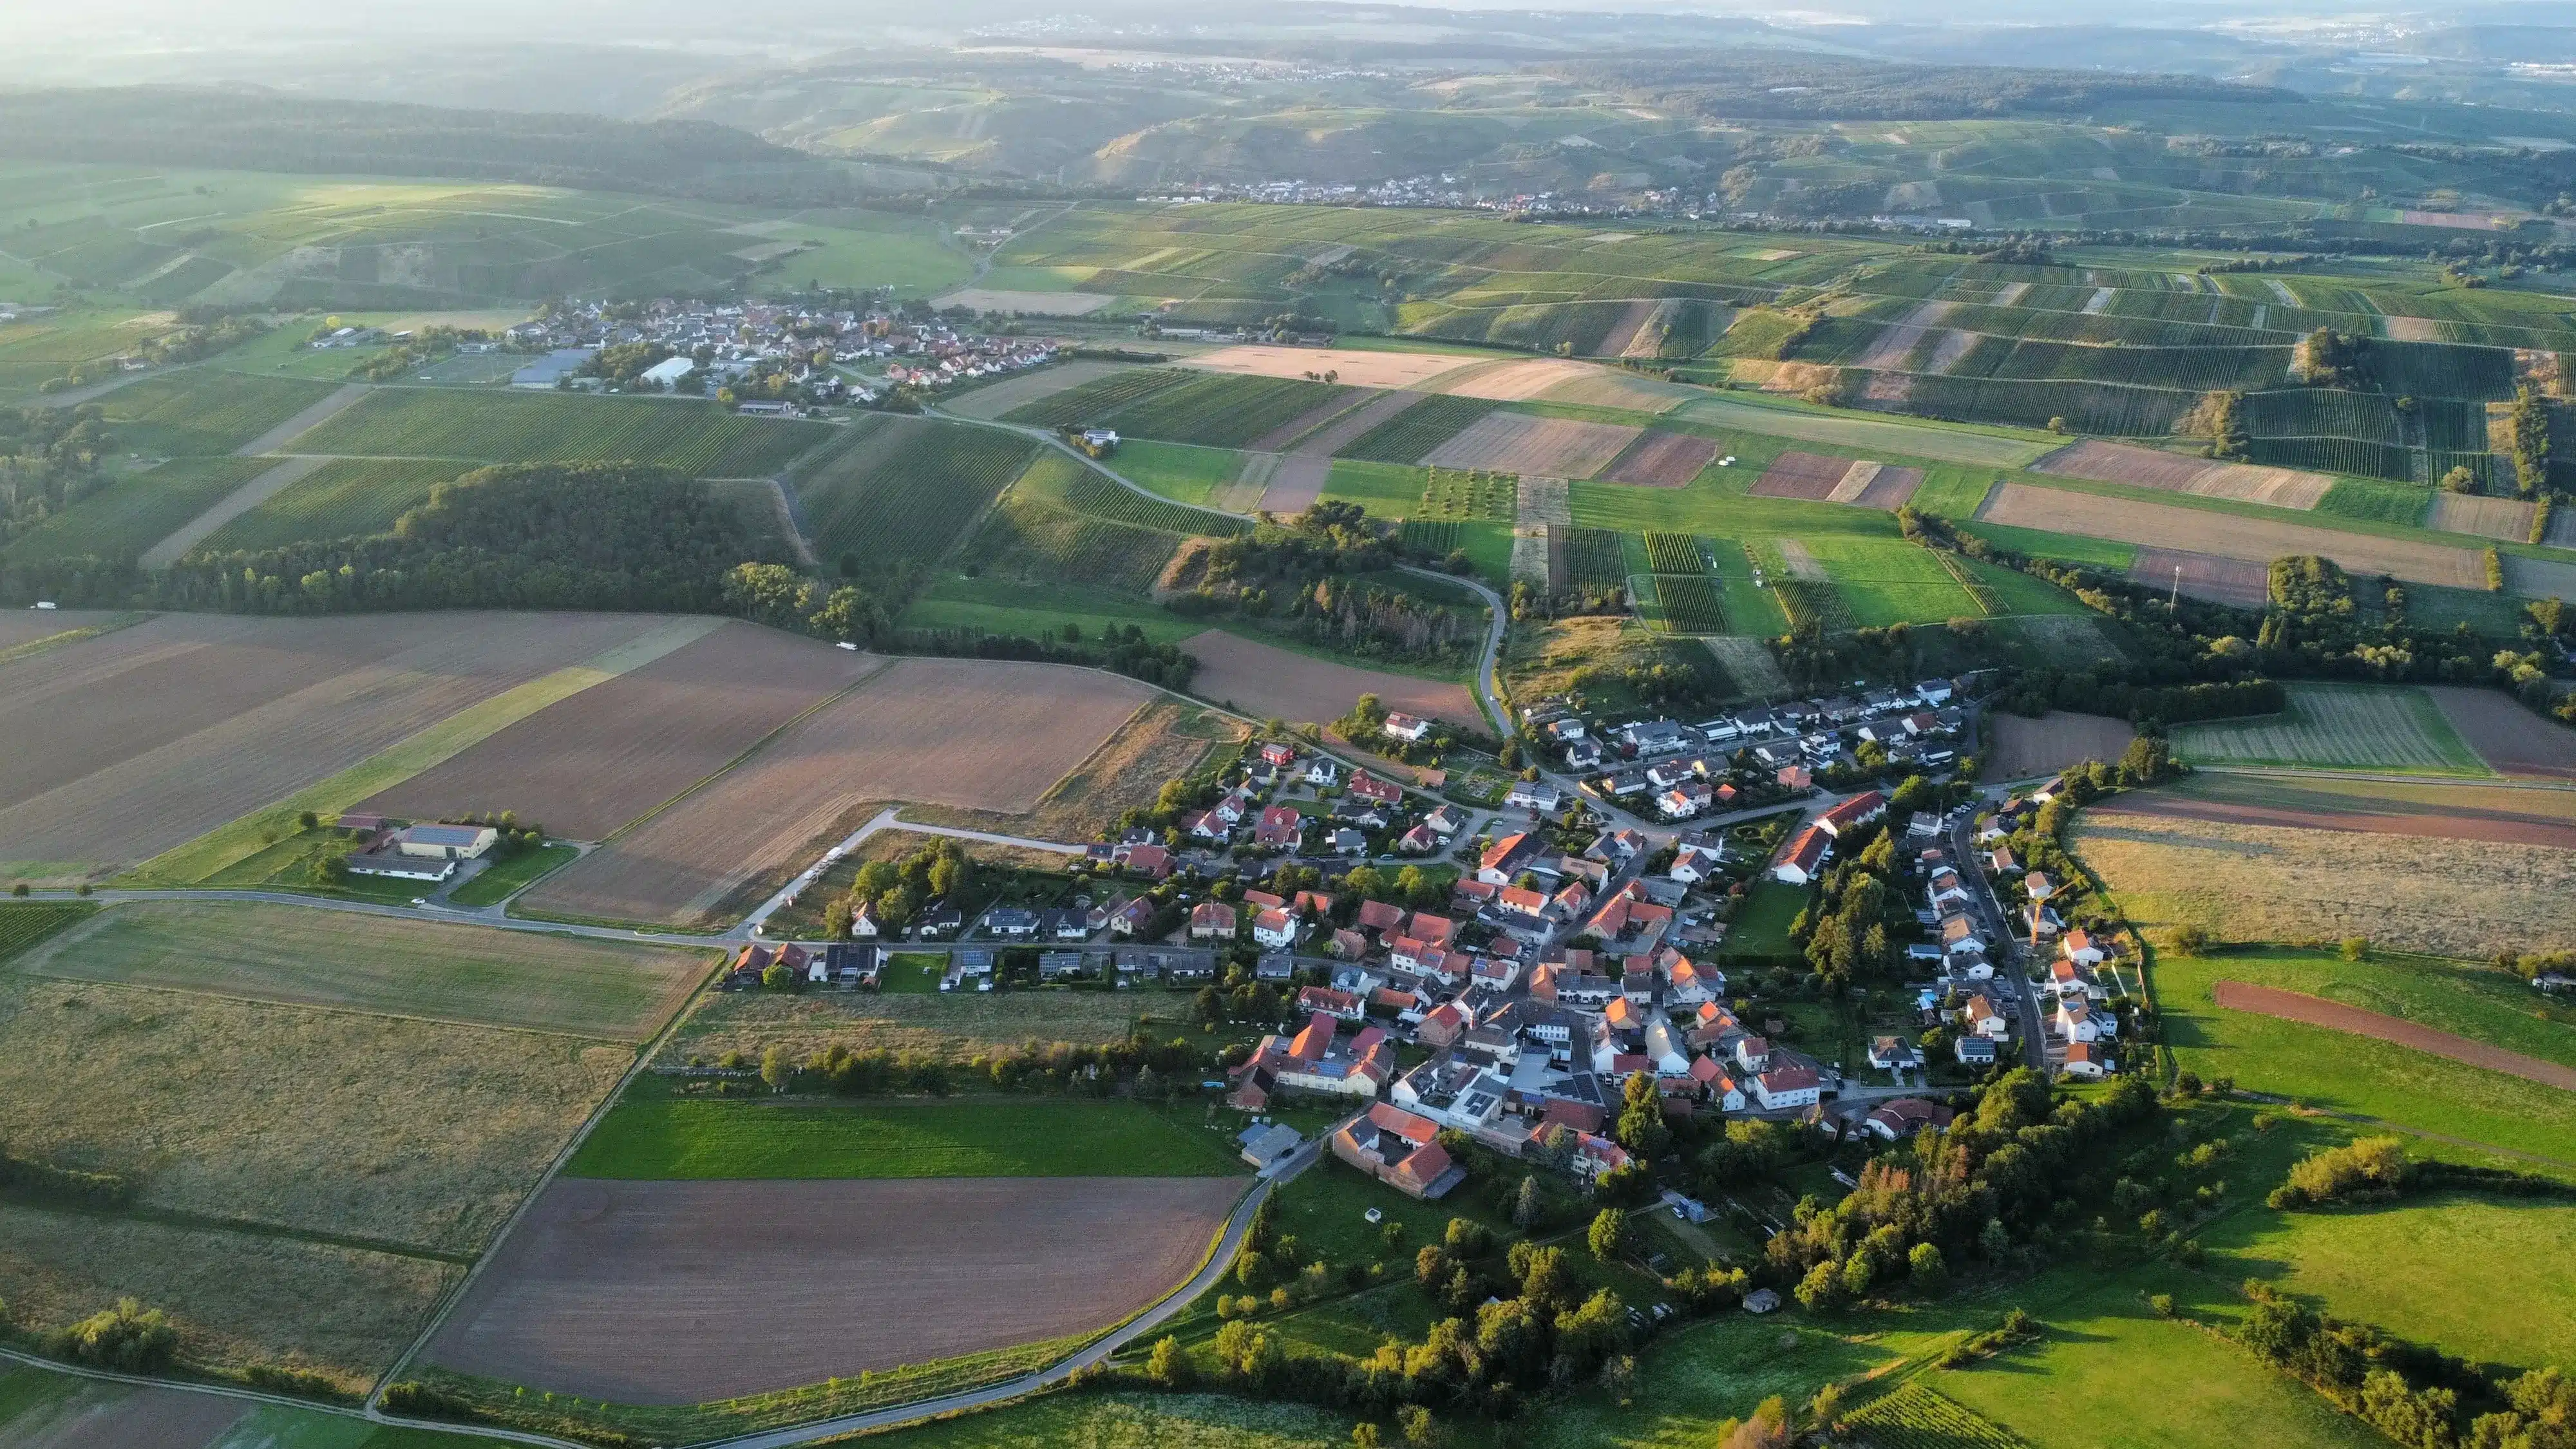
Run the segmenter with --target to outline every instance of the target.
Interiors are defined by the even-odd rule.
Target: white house
[[[1390,713],[1382,723],[1381,730],[1387,736],[1409,743],[1419,742],[1429,734],[1433,726],[1431,720],[1402,713]]]
[[[1542,780],[1515,782],[1504,799],[1507,807],[1550,814],[1560,808],[1563,798],[1562,792],[1557,786]]]
[[[2098,1080],[2114,1068],[2113,1060],[2089,1043],[2075,1041],[2067,1048],[2063,1069],[2067,1075],[2086,1080]]]
[[[1815,1105],[1820,1099],[1822,1079],[1814,1069],[1799,1063],[1790,1063],[1759,1074],[1753,1080],[1754,1094],[1764,1110],[1771,1111]]]
[[[2116,1022],[2107,1011],[2096,1010],[2079,996],[2061,997],[2051,1023],[2055,1031],[2071,1043],[2092,1043],[2116,1034]]]
[[[1992,1039],[2000,1039],[2007,1035],[2009,1030],[2008,1020],[1988,997],[1981,993],[1971,996],[1962,1011],[1962,1022],[1970,1033]]]

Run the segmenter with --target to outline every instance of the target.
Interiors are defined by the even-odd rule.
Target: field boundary
[[[2389,1042],[2479,1069],[2497,1072],[2576,1093],[2576,1069],[2399,1018],[2296,991],[2224,979],[2213,984],[2213,999],[2219,1007]]]

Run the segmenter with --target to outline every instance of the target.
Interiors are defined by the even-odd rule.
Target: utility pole
[[[2174,580],[2172,592],[2169,602],[2169,612],[2178,612],[2179,585],[2182,577],[2182,567],[2179,563],[2174,568]]]

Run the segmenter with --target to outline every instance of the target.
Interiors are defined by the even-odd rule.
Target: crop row
[[[468,465],[440,460],[335,458],[233,521],[205,542],[211,551],[257,551],[309,540],[328,540],[390,532],[403,513],[427,501],[432,489],[468,471]]]
[[[1568,583],[1581,588],[1612,588],[1624,585],[1628,573],[1622,536],[1613,530],[1585,527],[1566,527],[1554,531],[1562,538]]]
[[[1949,376],[2104,382],[2192,390],[2263,388],[2282,382],[2291,356],[2288,347],[2114,347],[1985,337],[1946,372]]]
[[[2413,450],[2394,446],[2338,437],[2255,438],[2248,441],[2247,458],[2260,464],[2407,481],[2415,479]]]
[[[2513,353],[2498,347],[2382,340],[2372,344],[2367,354],[2370,371],[2383,389],[2393,395],[2493,400],[2512,397],[2515,384]]]
[[[2487,409],[2482,403],[2444,396],[2426,396],[2417,399],[2424,426],[2424,446],[2436,450],[2462,452],[2486,452],[2489,448]]]
[[[1464,537],[1462,524],[1454,519],[1432,518],[1411,518],[1404,522],[1400,531],[1400,540],[1408,548],[1436,556],[1445,556],[1461,547]]]
[[[1491,411],[1492,404],[1478,400],[1446,396],[1429,396],[1366,432],[1338,452],[1338,457],[1410,465]]]
[[[2150,437],[2169,434],[2185,412],[2198,401],[2198,394],[2183,391],[2086,383],[1967,378],[1918,374],[1914,379],[1908,410],[1936,417],[2043,427],[2058,419],[2071,431],[2106,436]]]
[[[1697,542],[1690,536],[1657,531],[1646,531],[1643,537],[1651,571],[1659,575],[1674,574],[1698,574],[1705,571],[1705,564]]]
[[[1466,521],[1511,521],[1517,509],[1517,479],[1511,475],[1475,470],[1433,469],[1421,500],[1420,513],[1424,518]]]
[[[289,378],[266,377],[198,368],[151,377],[118,390],[101,400],[100,407],[124,450],[175,456],[224,454],[246,444],[332,393],[332,384]]]
[[[1109,419],[1121,432],[1145,438],[1215,447],[1239,448],[1323,405],[1353,396],[1353,390],[1301,379],[1208,375],[1162,390],[1117,410]]]
[[[1221,535],[1244,531],[1248,524],[1225,515],[1194,509],[1140,493],[1057,454],[1052,460],[1066,465],[1050,478],[1050,486],[1036,491],[1057,498],[1067,507],[1090,517],[1166,534],[1191,535]]]
[[[1844,1418],[1845,1430],[1870,1449],[2022,1449],[2021,1439],[1918,1381],[1910,1381]]]
[[[1671,575],[1659,573],[1653,577],[1666,628],[1673,632],[1692,634],[1719,634],[1725,632],[1726,619],[1719,593],[1706,576],[1701,574]]]
[[[2393,445],[2404,442],[2402,423],[2391,398],[2382,394],[2319,388],[2291,388],[2247,393],[2239,403],[2239,419],[2249,434],[2259,437],[2333,436]]]
[[[855,552],[872,559],[930,561],[944,554],[973,518],[1029,464],[1036,445],[1021,436],[999,430],[888,418],[797,483],[797,497],[816,547],[828,558]],[[1078,469],[1072,459],[1050,453],[1049,462]],[[900,428],[893,437],[883,436],[884,428]]]
[[[365,456],[443,457],[489,462],[632,461],[663,465],[693,476],[724,477],[768,475],[830,435],[825,425],[789,420],[744,418],[710,403],[599,398],[549,393],[390,388],[377,390],[298,441],[298,451]]]
[[[1151,587],[1179,545],[1170,534],[1106,521],[1061,507],[1041,497],[1015,493],[997,508],[975,542],[976,550],[998,567],[1017,567],[1055,582],[1081,583],[1140,593]]]
[[[1004,415],[1008,421],[1036,426],[1061,427],[1097,423],[1128,403],[1189,380],[1195,374],[1179,369],[1140,368],[1095,379],[1019,407]]]

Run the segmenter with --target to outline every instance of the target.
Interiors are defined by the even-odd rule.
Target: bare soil
[[[1276,378],[1302,378],[1308,373],[1333,372],[1344,386],[1397,389],[1414,388],[1441,376],[1480,364],[1477,358],[1455,354],[1423,352],[1371,351],[1247,345],[1228,347],[1189,359],[1181,365],[1197,370]]]
[[[1304,439],[1293,451],[1298,455],[1329,457],[1422,400],[1427,394],[1409,391],[1390,391],[1372,398],[1361,406],[1341,416]]]
[[[2383,1040],[2480,1068],[2505,1073],[2564,1090],[2576,1091],[2576,1069],[2549,1062],[2397,1018],[2302,993],[2222,979],[2215,984],[2214,997],[2219,1006]]]
[[[2268,565],[2273,558],[2304,553],[2328,557],[2356,574],[2387,574],[2406,581],[2477,590],[2487,587],[2482,556],[2475,550],[2368,536],[2301,524],[2007,482],[1991,493],[1978,514],[1979,521],[2071,533],[2153,547],[2196,551]]]
[[[1909,467],[1883,466],[1863,490],[1850,501],[1856,506],[1893,512],[1903,507],[1920,487],[1925,477],[1924,469]]]
[[[1656,429],[1644,433],[1601,474],[1604,481],[1668,488],[1686,487],[1713,460],[1719,447],[1714,439]]]
[[[351,765],[471,705],[640,636],[669,621],[654,615],[452,613],[305,618],[171,614],[9,664],[0,696],[0,771],[0,855],[27,861],[119,863],[145,859]]]
[[[2528,501],[2443,492],[2435,495],[2424,526],[2443,531],[2463,533],[2506,542],[2525,542],[2529,537],[2537,504]]]
[[[1497,411],[1489,414],[1425,455],[1423,462],[1429,466],[1497,471],[1587,480],[1602,470],[1642,433],[1640,428]]]
[[[2001,712],[1989,712],[1986,725],[1984,777],[1991,779],[2012,780],[2048,775],[2089,760],[2117,761],[2136,735],[2133,727],[2123,719],[2055,711],[2037,721]]]
[[[1791,450],[1780,453],[1749,490],[1755,496],[1822,501],[1830,495],[1851,467],[1851,459]]]
[[[1192,1273],[1244,1184],[1218,1179],[966,1179],[634,1182],[567,1179],[548,1188],[432,1342],[426,1357],[446,1367],[543,1389],[636,1404],[689,1404],[776,1390],[1105,1328],[1149,1304]]]
[[[1450,380],[1447,385],[1431,389],[1457,396],[1500,401],[1525,401],[1536,397],[1562,383],[1601,372],[1597,365],[1578,361],[1546,359],[1510,362],[1484,367]]]
[[[2532,793],[2473,787],[2429,787],[2440,793],[2401,797],[2394,791],[2348,796],[2300,788],[2296,783],[2261,777],[2202,777],[2185,793],[2168,790],[2124,794],[2098,808],[2103,817],[2137,816],[2206,821],[2239,825],[2531,845],[2576,850],[2576,818],[2544,808],[2552,802]]]
[[[2181,570],[2179,589],[2181,593],[2207,601],[2257,609],[2268,603],[2268,564],[2171,549],[2141,548],[2133,557],[2129,578],[2149,588],[2176,588],[2176,568]]]
[[[42,611],[19,609],[0,612],[0,650],[5,650],[74,630],[96,626],[117,617],[114,610],[70,610]]]
[[[1181,647],[1199,662],[1190,688],[1201,697],[1227,703],[1244,714],[1300,722],[1327,722],[1347,713],[1360,695],[1375,692],[1388,709],[1482,727],[1482,715],[1465,685],[1342,665],[1214,629],[1185,641]]]
[[[704,921],[742,882],[806,864],[859,805],[901,799],[1018,814],[1028,811],[1055,780],[1084,759],[1154,695],[1144,686],[1106,673],[1037,663],[907,657],[880,671],[857,689],[805,718],[731,770],[544,881],[520,900],[540,912],[617,920],[691,922]]]
[[[745,622],[733,622],[645,667],[598,685],[511,726],[442,764],[366,801],[360,809],[413,819],[506,809],[565,838],[596,841],[714,773],[819,701],[889,662]]]
[[[1348,392],[1338,394],[1285,421],[1244,446],[1248,452],[1279,452],[1288,450],[1292,444],[1340,415],[1357,410],[1364,401],[1375,402],[1367,393]]]
[[[2140,446],[2088,439],[2061,448],[2030,464],[2032,471],[2157,489],[2180,490],[2213,466],[2208,460],[2189,458]]]
[[[1319,499],[1329,480],[1331,459],[1327,456],[1307,456],[1296,452],[1283,457],[1264,485],[1258,505],[1259,510],[1283,517],[1303,512]]]
[[[1641,298],[1631,302],[1621,316],[1606,333],[1595,351],[1600,355],[1610,357],[1624,357],[1630,354],[1638,340],[1640,332],[1650,328],[1666,305],[1661,299]],[[1652,356],[1655,348],[1650,343],[1644,355]]]
[[[1652,414],[1663,414],[1702,394],[1687,386],[1662,382],[1619,369],[1595,368],[1553,383],[1538,395],[1542,401],[1619,409]]]
[[[2427,690],[2445,718],[2473,750],[2499,773],[2576,781],[2576,731],[2540,716],[2498,691],[2457,686],[2427,686]]]

